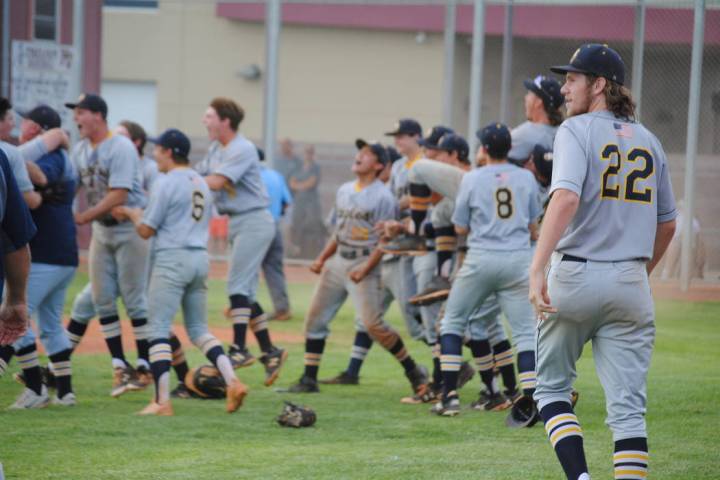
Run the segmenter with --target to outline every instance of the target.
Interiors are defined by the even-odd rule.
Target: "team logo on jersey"
[[[615,132],[618,137],[631,138],[633,137],[633,131],[631,126],[627,124],[614,122],[613,127]]]

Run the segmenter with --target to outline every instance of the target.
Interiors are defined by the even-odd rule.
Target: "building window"
[[[58,19],[59,15],[58,10],[57,0],[35,0],[34,5],[34,14],[33,18],[34,34],[34,39],[56,41],[58,37]]]
[[[104,6],[111,7],[120,7],[143,8],[158,8],[158,0],[104,0]]]

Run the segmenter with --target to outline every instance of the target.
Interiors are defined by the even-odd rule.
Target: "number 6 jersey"
[[[620,120],[607,110],[575,116],[566,120],[559,129],[554,142],[554,160],[551,193],[558,189],[567,189],[581,196],[579,207],[557,247],[558,252],[596,261],[620,261],[636,259],[648,259],[652,257],[657,224],[673,220],[677,214],[665,154],[658,139],[641,124]]]
[[[159,177],[153,185],[153,189],[150,197],[149,204],[144,213],[142,223],[156,230],[156,237],[154,243],[154,251],[179,248],[190,248],[207,249],[208,231],[212,199],[209,188],[203,178],[195,171],[189,168],[179,167]]]
[[[465,174],[462,180],[456,201],[452,220],[455,225],[469,229],[468,246],[474,249],[501,250],[518,250],[530,247],[530,237],[529,224],[537,220],[542,212],[540,202],[537,182],[530,171],[508,163],[501,163],[481,167]]]

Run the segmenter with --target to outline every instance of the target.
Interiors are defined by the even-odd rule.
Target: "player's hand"
[[[112,208],[111,212],[110,212],[112,217],[121,222],[126,220],[130,217],[128,215],[128,211],[127,207],[123,206],[117,206]]]
[[[29,320],[27,309],[27,305],[23,303],[13,304],[7,304],[3,303],[0,307],[0,345],[8,345],[13,343],[27,331]]]
[[[90,222],[88,221],[86,214],[85,216],[85,212],[79,212],[74,214],[75,223],[78,225],[84,225]]]
[[[364,267],[361,266],[353,270],[349,273],[349,278],[355,283],[360,283],[367,275],[366,271],[365,271]]]
[[[324,261],[320,259],[316,259],[309,267],[310,271],[316,274],[320,274],[322,271],[324,265]]]
[[[398,203],[399,205],[400,210],[406,210],[410,208],[410,197],[409,195],[405,195],[403,196],[402,196]]]
[[[44,135],[48,137],[49,141],[57,144],[64,149],[69,150],[70,146],[70,140],[68,135],[63,129],[58,127],[46,131]]]
[[[534,308],[538,322],[540,322],[546,319],[548,313],[556,313],[557,309],[551,305],[551,301],[548,294],[546,278],[544,270],[530,270],[529,281],[530,285],[529,290],[529,299]]]

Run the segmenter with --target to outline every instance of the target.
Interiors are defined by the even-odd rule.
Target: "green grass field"
[[[55,407],[23,412],[0,410],[0,457],[7,479],[103,479],[370,478],[562,479],[562,472],[540,425],[524,430],[509,430],[503,425],[504,414],[467,411],[452,419],[429,415],[427,405],[401,405],[398,400],[410,391],[400,368],[387,352],[375,346],[365,363],[360,386],[327,386],[320,395],[293,396],[262,387],[263,370],[259,364],[239,372],[251,389],[246,405],[234,415],[225,414],[223,401],[175,400],[175,418],[144,418],[133,415],[147,403],[151,392],[129,393],[117,400],[110,398],[110,371],[108,354],[80,355],[73,358],[74,386],[80,403],[74,408]],[[648,416],[651,454],[651,477],[658,479],[718,479],[720,470],[720,368],[720,303],[689,303],[662,301],[657,304],[657,342],[650,375]],[[604,401],[588,348],[580,363],[576,388],[582,393],[577,410],[584,432],[587,456],[593,478],[612,478],[612,438],[604,423]],[[352,337],[352,308],[346,305],[335,320],[321,370],[321,376],[333,375],[345,367]],[[296,430],[280,428],[274,421],[285,398],[312,406],[319,415],[314,428]],[[312,285],[293,285],[291,292],[296,317],[292,322],[272,323],[272,331],[301,332],[301,318],[310,301]],[[290,360],[276,386],[286,386],[302,373],[302,344],[290,344]],[[223,282],[211,281],[210,311],[213,323],[224,324],[219,313],[224,305]],[[9,405],[22,388],[11,379],[16,363],[0,382],[0,406]],[[460,392],[464,406],[474,400],[480,384],[477,378]],[[422,363],[430,364],[428,348],[414,341],[410,350]],[[196,348],[187,347],[191,365],[203,361]],[[68,299],[82,286],[87,276],[78,274]],[[390,321],[403,330],[397,309],[391,310]]]

